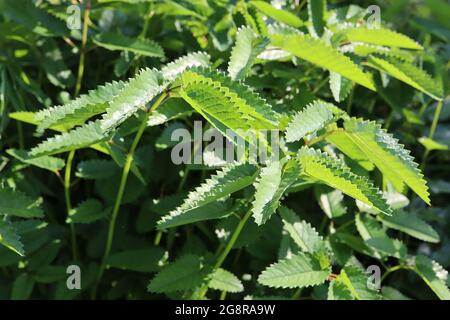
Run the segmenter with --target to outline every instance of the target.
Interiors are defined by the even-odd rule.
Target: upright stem
[[[429,139],[433,139],[436,131],[438,122],[439,120],[443,105],[443,101],[439,101],[435,110],[433,119],[432,123],[428,137]],[[429,154],[429,150],[427,149],[425,152],[422,162],[421,166],[421,170],[424,170],[426,162],[428,158]]]
[[[92,298],[95,300],[97,288],[102,278],[111,249],[113,241],[116,222],[126,185],[127,180],[133,160],[134,153],[145,130],[147,126],[148,117],[163,101],[166,97],[168,93],[163,93],[154,103],[142,121],[126,157],[123,169],[120,183],[109,224],[105,249],[97,279],[92,292]]]
[[[230,239],[225,248],[214,264],[213,269],[214,270],[218,269],[223,263],[232,249],[242,230],[252,213],[252,211],[250,208],[247,212],[239,222]],[[206,294],[208,290],[208,285],[206,284],[200,289],[199,298],[203,298]]]
[[[64,189],[65,199],[67,211],[67,216],[69,217],[72,208],[70,195],[71,175],[72,165],[75,154],[75,150],[71,150],[68,155],[65,169],[64,182]],[[70,223],[70,232],[71,236],[72,254],[73,258],[76,262],[78,260],[75,227],[73,223]]]
[[[74,96],[77,96],[79,93],[81,88],[81,84],[83,76],[84,70],[85,55],[87,39],[89,18],[91,5],[91,1],[87,0],[83,19],[83,27],[82,40],[80,52],[80,57],[79,61],[77,79],[75,89]]]

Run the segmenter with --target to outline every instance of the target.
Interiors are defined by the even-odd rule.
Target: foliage
[[[383,19],[378,26],[370,23],[369,0],[354,5],[344,1],[170,1],[123,1],[83,0],[79,28],[65,25],[74,18],[66,8],[75,1],[0,0],[0,209],[0,294],[0,298],[10,299],[137,299],[225,299],[260,298],[354,300],[379,299],[450,299],[448,269],[450,265],[449,169],[450,111],[449,105],[450,11],[446,1],[402,2],[394,6],[379,0]],[[215,129],[228,139],[219,151],[238,150],[240,137],[249,148],[257,146],[268,157],[255,160],[247,150],[227,164],[203,142],[184,141],[193,151],[188,160],[200,157],[203,162],[174,164],[171,152],[179,145],[170,138],[175,130],[197,134],[197,120],[207,129]],[[83,290],[71,291],[66,288],[66,267],[76,262],[83,271]],[[366,267],[379,267],[382,275],[377,284]]]

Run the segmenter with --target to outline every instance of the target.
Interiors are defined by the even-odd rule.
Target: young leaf
[[[228,66],[228,74],[233,80],[245,78],[249,72],[257,56],[262,52],[269,43],[269,39],[265,37],[258,37],[250,27],[244,27],[239,29],[236,38],[236,43],[232,50]]]
[[[302,147],[298,154],[298,160],[301,166],[303,174],[319,181],[341,191],[346,194],[365,203],[370,206],[388,215],[393,212],[383,197],[381,191],[377,188],[365,177],[352,173],[342,160],[330,156],[317,150],[306,147]]]
[[[271,265],[261,273],[258,278],[258,282],[264,285],[277,288],[299,288],[318,285],[326,281],[331,271],[330,265],[328,259],[324,256],[318,257],[310,254],[300,253],[287,260],[281,260]]]
[[[208,288],[224,291],[233,293],[242,292],[244,289],[242,282],[233,274],[230,272],[221,268],[217,268],[211,276],[211,278],[208,284]]]
[[[315,101],[307,106],[301,111],[292,117],[291,121],[286,129],[286,142],[292,142],[297,141],[303,138],[307,135],[315,132],[323,128],[333,120],[333,111],[335,107],[331,104],[320,101]]]
[[[160,45],[153,40],[145,39],[133,39],[117,33],[109,33],[101,33],[96,35],[93,39],[94,43],[100,46],[109,50],[117,50],[128,51],[145,56],[154,57],[164,57],[164,52]]]
[[[326,69],[330,71],[335,72],[369,89],[374,91],[376,90],[371,75],[362,71],[352,60],[327,44],[322,40],[313,38],[308,35],[273,35],[271,38],[271,44],[295,55],[302,59]]]

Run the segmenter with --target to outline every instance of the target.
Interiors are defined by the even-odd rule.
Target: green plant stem
[[[291,298],[291,300],[298,300],[300,297],[302,290],[302,288],[298,288],[294,293]]]
[[[230,239],[225,248],[222,252],[221,254],[216,261],[216,262],[213,267],[213,270],[216,270],[221,267],[221,266],[227,257],[234,245],[247,221],[252,214],[252,210],[250,208],[239,222]],[[197,296],[201,299],[205,296],[208,290],[208,284],[205,284],[200,290],[199,296]]]
[[[68,155],[66,164],[65,168],[64,183],[64,189],[65,199],[67,211],[67,216],[68,218],[72,209],[70,194],[71,176],[72,165],[75,154],[75,150],[71,150]],[[72,252],[72,256],[75,261],[78,261],[77,246],[75,228],[74,223],[69,223],[70,229],[71,238]]]
[[[351,111],[353,103],[354,93],[355,89],[353,88],[352,88],[349,96],[347,102],[346,112],[349,114],[351,113]]]
[[[436,108],[430,130],[428,137],[429,139],[433,139],[436,131],[439,120],[443,105],[443,101],[439,101]],[[422,160],[421,169],[423,171],[425,167],[429,154],[429,150],[427,149]]]
[[[392,273],[399,270],[410,270],[413,268],[406,266],[402,265],[398,265],[387,269],[385,273],[383,275],[380,280],[380,283],[382,283],[387,277],[388,276]]]
[[[328,81],[328,76],[326,76],[319,84],[319,85],[314,88],[313,92],[314,94],[318,92]]]
[[[162,237],[162,231],[159,230],[159,232],[158,230],[154,240],[154,245],[157,246],[159,245]]]
[[[140,35],[138,36],[141,38],[145,38],[148,30],[150,19],[153,15],[153,10],[151,5],[150,2],[147,6],[147,11],[144,18],[144,23],[143,28]]]
[[[87,0],[83,19],[83,25],[82,40],[80,52],[80,57],[78,67],[77,79],[75,89],[74,96],[77,96],[79,93],[81,88],[81,84],[84,72],[85,56],[88,31],[89,26],[88,25],[91,5],[91,1]]]
[[[148,118],[151,114],[163,101],[167,96],[168,93],[162,93],[154,103],[144,118],[141,123],[126,157],[118,190],[111,217],[109,224],[107,237],[104,254],[102,260],[96,282],[93,289],[92,298],[95,300],[97,288],[103,276],[106,266],[106,262],[110,253],[114,236],[115,226],[125,189],[126,184],[133,160],[134,153],[145,130],[147,126]]]

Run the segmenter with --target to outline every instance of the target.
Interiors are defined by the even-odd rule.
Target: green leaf
[[[109,210],[103,210],[103,206],[98,200],[94,199],[88,199],[79,204],[77,207],[72,209],[69,214],[67,220],[66,218],[66,223],[91,223],[103,218],[109,213]]]
[[[233,293],[242,292],[244,289],[242,282],[234,275],[230,272],[221,268],[217,268],[211,276],[211,278],[208,284],[208,288],[224,291]]]
[[[371,28],[373,29],[359,27],[353,28],[354,27],[341,30],[334,35],[339,36],[343,36],[345,40],[352,42],[360,42],[384,46],[404,48],[407,49],[423,50],[423,47],[415,41],[408,37],[388,29],[380,28]]]
[[[154,111],[149,117],[147,125],[151,126],[156,126],[178,118],[186,117],[192,114],[195,111],[182,99],[178,98],[171,98],[164,103],[164,107],[159,108]]]
[[[330,265],[328,260],[325,256],[319,257],[308,254],[301,253],[291,257],[291,259],[281,260],[271,265],[261,273],[258,279],[258,283],[268,286],[278,288],[300,288],[318,285],[326,281],[331,271]]]
[[[404,195],[400,193],[396,192],[383,192],[384,197],[391,208],[395,211],[399,209],[403,208],[409,205],[410,202],[408,198]],[[357,206],[361,212],[365,212],[373,214],[377,214],[377,211],[364,204],[359,201],[356,201]]]
[[[156,149],[159,150],[164,150],[174,146],[180,142],[177,141],[172,139],[172,135],[174,131],[179,130],[187,130],[187,128],[183,123],[179,122],[173,122],[163,129],[163,131],[160,136],[156,139],[155,144]]]
[[[34,119],[38,124],[37,131],[40,132],[48,128],[57,126],[62,128],[66,131],[78,125],[82,125],[87,120],[96,115],[104,112],[108,105],[107,103],[117,96],[124,86],[124,82],[119,81],[106,84],[98,87],[94,90],[90,90],[88,94],[84,94],[73,100],[63,105],[53,107],[41,110],[35,113]]]
[[[11,300],[28,300],[31,295],[34,287],[35,281],[31,275],[27,273],[22,273],[14,280],[11,296]]]
[[[196,52],[194,53],[190,53],[175,60],[167,64],[161,69],[164,79],[169,80],[173,80],[179,76],[183,72],[187,69],[194,67],[210,67],[210,56],[205,52]],[[168,107],[165,105],[164,109]]]
[[[344,268],[336,279],[330,283],[329,295],[328,298],[334,300],[346,299],[359,300],[378,300],[381,298],[377,291],[372,289],[368,285],[367,280],[367,276],[362,269],[358,267],[349,265]]]
[[[384,300],[411,300],[411,299],[401,293],[401,292],[394,288],[387,286],[383,286],[381,290],[382,294]]]
[[[100,126],[103,132],[108,132],[117,127],[127,119],[136,113],[139,109],[144,107],[149,102],[165,89],[167,85],[164,81],[162,73],[155,69],[144,68],[135,77],[128,81],[124,87],[120,92],[110,103],[105,113],[100,121]]]
[[[408,186],[428,204],[430,204],[428,188],[418,167],[413,158],[405,148],[390,134],[377,123],[355,118],[350,118],[344,122],[345,131],[345,135],[347,139],[352,141],[352,147],[358,148],[365,158],[371,161],[383,174],[386,179],[393,183],[396,189],[401,191],[404,183]],[[333,140],[331,134],[327,139],[334,143],[339,142],[335,145],[350,157],[352,154],[348,153],[348,148],[339,141]]]
[[[129,51],[141,55],[151,57],[164,57],[164,52],[160,45],[154,41],[147,39],[133,39],[117,33],[109,33],[101,33],[96,35],[93,39],[94,43],[100,46],[109,50],[114,50]]]
[[[8,222],[6,221],[0,220],[0,244],[4,245],[6,247],[21,256],[24,256],[25,252],[24,251],[24,247],[21,241],[20,242],[20,237],[17,233],[13,226]]]
[[[297,141],[303,138],[309,134],[314,133],[323,128],[328,124],[334,119],[332,109],[333,111],[336,107],[331,104],[320,101],[315,101],[304,108],[304,109],[293,116],[286,129],[286,142],[292,142]]]
[[[162,217],[158,222],[157,229],[162,230],[179,226],[193,223],[201,221],[216,219],[220,219],[228,216],[233,213],[232,209],[230,208],[229,203],[221,201],[214,201],[201,206],[183,211],[174,210],[167,215]]]
[[[438,142],[432,139],[426,137],[422,137],[418,139],[421,144],[429,151],[440,150],[449,150],[449,147],[446,145]]]
[[[352,60],[335,49],[320,39],[315,39],[308,35],[273,35],[271,38],[271,44],[293,54],[298,57],[318,66],[339,74],[350,80],[355,82],[369,89],[374,91],[376,90],[371,75],[362,71]]]
[[[217,207],[225,209],[222,204],[216,203],[209,207],[203,207],[208,204],[227,196],[248,186],[256,179],[257,170],[256,166],[247,164],[241,165],[229,165],[218,171],[208,179],[204,183],[188,194],[187,198],[182,205],[162,218],[158,223],[158,228],[162,229],[182,224],[190,223],[196,221],[211,219],[222,217],[224,213],[228,213],[228,210],[210,211],[213,207]]]
[[[333,95],[334,100],[337,102],[341,102],[345,100],[348,96],[353,88],[353,82],[335,72],[330,72],[330,78],[329,83],[331,91]]]
[[[11,156],[15,158],[24,163],[28,164],[44,169],[55,172],[61,170],[65,165],[64,160],[54,157],[49,156],[45,156],[37,158],[33,158],[28,155],[27,151],[18,149],[8,149],[6,152]]]
[[[74,175],[79,178],[93,180],[98,180],[107,179],[115,175],[117,171],[118,166],[111,160],[96,159],[88,160],[79,162],[77,166],[77,170]]]
[[[439,234],[428,224],[424,221],[419,218],[413,214],[400,210],[395,212],[395,214],[391,216],[384,216],[380,217],[383,224],[392,229],[398,230],[407,234],[415,238],[425,241],[434,243],[438,243],[440,240]]]
[[[386,202],[380,190],[373,185],[366,177],[355,175],[345,164],[342,160],[330,156],[317,150],[306,147],[302,147],[298,154],[298,160],[300,163],[303,175],[310,177],[341,191],[346,194],[386,214],[391,214],[392,210]]]
[[[94,122],[90,122],[85,125],[78,127],[66,132],[54,136],[42,142],[32,149],[29,154],[34,157],[41,157],[47,155],[51,155],[73,150],[89,147],[99,142],[106,140],[107,136],[103,132],[100,126],[100,122],[98,120]]]
[[[405,259],[407,254],[407,249],[404,243],[397,239],[392,239],[386,236],[380,237],[374,237],[366,240],[365,243],[370,247],[385,255],[393,257],[400,259]]]
[[[297,28],[303,26],[304,22],[299,18],[295,15],[285,10],[277,9],[270,5],[270,4],[263,1],[250,1],[250,4],[257,8],[259,10],[265,15],[275,20]]]
[[[190,105],[220,131],[227,135],[226,128],[230,129],[237,133],[247,133],[251,130],[265,129],[266,130],[277,129],[278,125],[277,115],[267,103],[248,87],[242,83],[235,81],[221,73],[204,69],[191,69],[184,72],[180,78],[183,87],[180,94]],[[244,140],[250,138],[244,136]]]
[[[373,256],[380,258],[383,256],[390,256],[402,259],[406,258],[407,250],[406,246],[399,240],[390,238],[386,233],[385,229],[381,223],[368,214],[357,214],[355,220],[356,227],[364,242],[369,248],[373,250]],[[395,211],[394,215],[396,215]]]
[[[50,38],[46,38],[36,42],[37,47],[42,51],[41,62],[42,66],[46,73],[48,79],[53,85],[65,88],[73,86],[75,82],[75,79],[71,71],[67,66],[64,61],[62,53],[58,46],[56,41]]]
[[[308,0],[308,15],[309,19],[308,20],[310,24],[310,32],[313,36],[317,37],[321,37],[323,35],[326,25],[326,15],[327,7],[326,0]]]
[[[28,111],[20,111],[18,112],[13,112],[9,114],[9,118],[17,120],[26,123],[34,125],[39,125],[39,122],[35,119],[35,115],[36,113]],[[52,130],[61,131],[59,132],[65,131],[65,128],[60,126],[52,126],[51,128]]]
[[[113,253],[110,255],[106,261],[106,263],[109,267],[118,269],[141,272],[145,272],[145,273],[158,271],[160,267],[158,266],[159,261],[163,259],[164,255],[164,250],[159,247],[148,247],[150,248],[136,249]]]
[[[247,27],[242,27],[237,32],[235,45],[232,50],[228,66],[228,74],[233,80],[245,78],[249,72],[255,60],[260,53],[264,51],[269,42],[269,38],[257,36],[251,28]]]
[[[425,256],[420,255],[415,257],[415,263],[413,269],[425,282],[441,300],[450,300],[450,291],[446,284],[448,273],[441,265]]]
[[[15,190],[15,191],[8,189],[0,189],[0,214],[4,214],[14,216],[26,218],[39,218],[44,216],[43,212],[40,206],[41,201],[38,199],[31,199],[23,193],[19,191]]]
[[[407,84],[437,100],[441,101],[443,98],[443,88],[440,81],[433,79],[429,74],[410,63],[390,57],[383,57],[383,58],[371,56],[368,61],[368,65],[381,71]]]
[[[208,268],[204,268],[202,263],[200,257],[193,255],[185,255],[162,269],[150,282],[148,286],[148,291],[159,293],[164,292],[164,293],[180,291],[191,290],[201,286],[204,282],[205,277],[208,275]]]
[[[319,234],[314,227],[305,221],[300,219],[292,210],[285,207],[280,207],[279,212],[282,218],[284,228],[289,234],[294,241],[302,250],[306,252],[313,253],[318,251],[324,247],[324,240]]]
[[[253,217],[258,225],[261,225],[267,222],[280,204],[280,200],[286,190],[298,179],[299,173],[298,165],[293,161],[289,161],[284,165],[278,161],[273,161],[266,167],[261,170],[261,173],[254,185],[256,191],[254,200],[252,204],[253,206]]]
[[[344,197],[343,193],[339,190],[334,190],[322,185],[316,185],[314,188],[316,197],[321,208],[330,219],[336,218],[346,214],[347,210],[343,201]]]
[[[360,235],[363,240],[368,240],[375,237],[383,237],[387,236],[384,229],[382,224],[376,220],[369,214],[357,214],[355,217],[355,223],[358,231]]]
[[[331,281],[329,285],[327,296],[328,301],[329,300],[354,300],[354,299],[351,292],[346,286],[343,282],[337,281]]]

